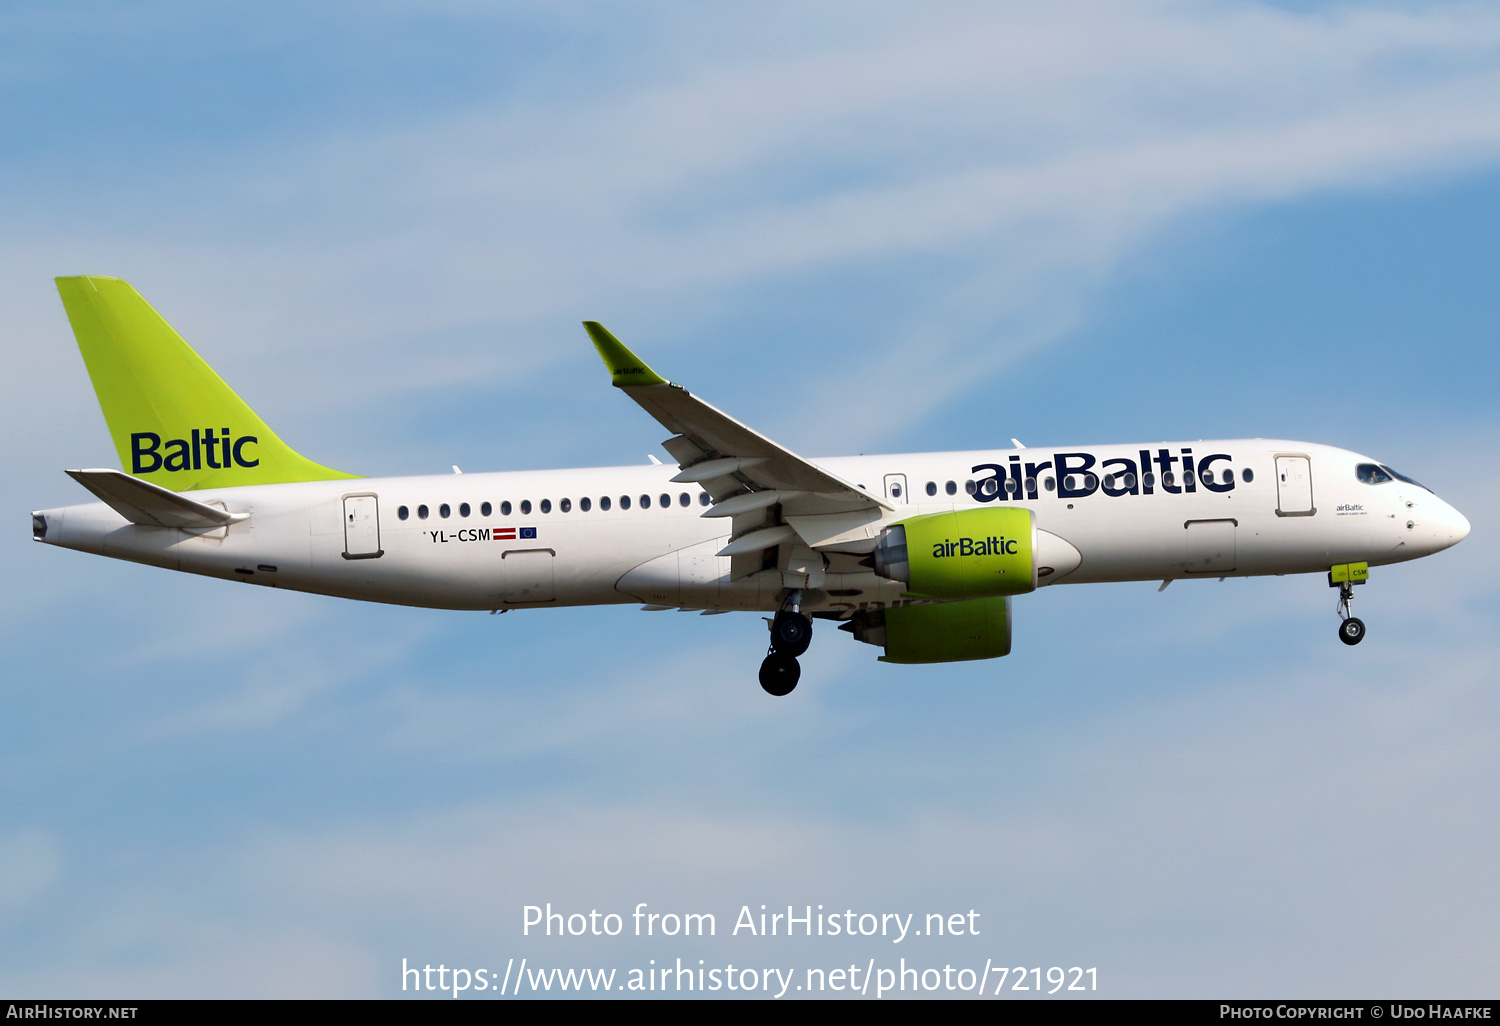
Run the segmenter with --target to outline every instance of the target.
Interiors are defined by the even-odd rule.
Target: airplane
[[[1008,449],[803,459],[658,374],[596,321],[583,324],[617,387],[671,433],[661,445],[675,463],[633,466],[368,478],[317,465],[285,444],[127,282],[108,276],[72,276],[55,280],[123,467],[66,471],[100,501],[33,512],[36,542],[227,580],[366,601],[498,613],[558,606],[639,603],[647,610],[766,612],[770,638],[758,679],[767,693],[784,697],[796,687],[815,621],[830,621],[898,665],[998,658],[1012,650],[1012,598],[1058,584],[1175,580],[1320,573],[1338,590],[1339,638],[1354,646],[1367,630],[1352,613],[1354,587],[1368,582],[1369,568],[1427,556],[1461,542],[1471,528],[1464,516],[1429,489],[1373,458],[1323,444],[1263,439],[1163,442]]]

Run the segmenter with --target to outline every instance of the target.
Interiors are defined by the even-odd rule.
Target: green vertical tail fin
[[[286,445],[127,282],[104,276],[57,277],[56,282],[124,470],[174,491],[204,488],[339,479],[357,477],[310,461]]]

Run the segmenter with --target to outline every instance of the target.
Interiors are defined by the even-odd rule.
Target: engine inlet
[[[884,531],[871,555],[860,562],[870,567],[879,576],[905,583],[910,583],[910,569],[905,526],[897,525]]]

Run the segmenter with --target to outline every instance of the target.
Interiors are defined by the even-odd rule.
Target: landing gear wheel
[[[800,666],[794,657],[773,650],[764,660],[759,672],[760,684],[767,693],[779,697],[789,694],[796,686],[800,678]]]
[[[771,625],[771,646],[777,652],[793,658],[804,654],[810,645],[812,634],[812,621],[800,613],[787,611],[783,611],[774,618]]]
[[[1341,641],[1350,646],[1357,645],[1365,636],[1366,628],[1362,620],[1354,617],[1349,617],[1342,622],[1339,629],[1339,636]]]

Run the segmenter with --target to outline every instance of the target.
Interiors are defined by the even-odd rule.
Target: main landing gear
[[[759,675],[760,684],[767,693],[778,697],[787,695],[795,688],[800,678],[800,666],[797,660],[809,647],[812,635],[812,621],[797,609],[799,594],[794,592],[788,602],[770,623],[771,640],[769,650],[760,668]]]

